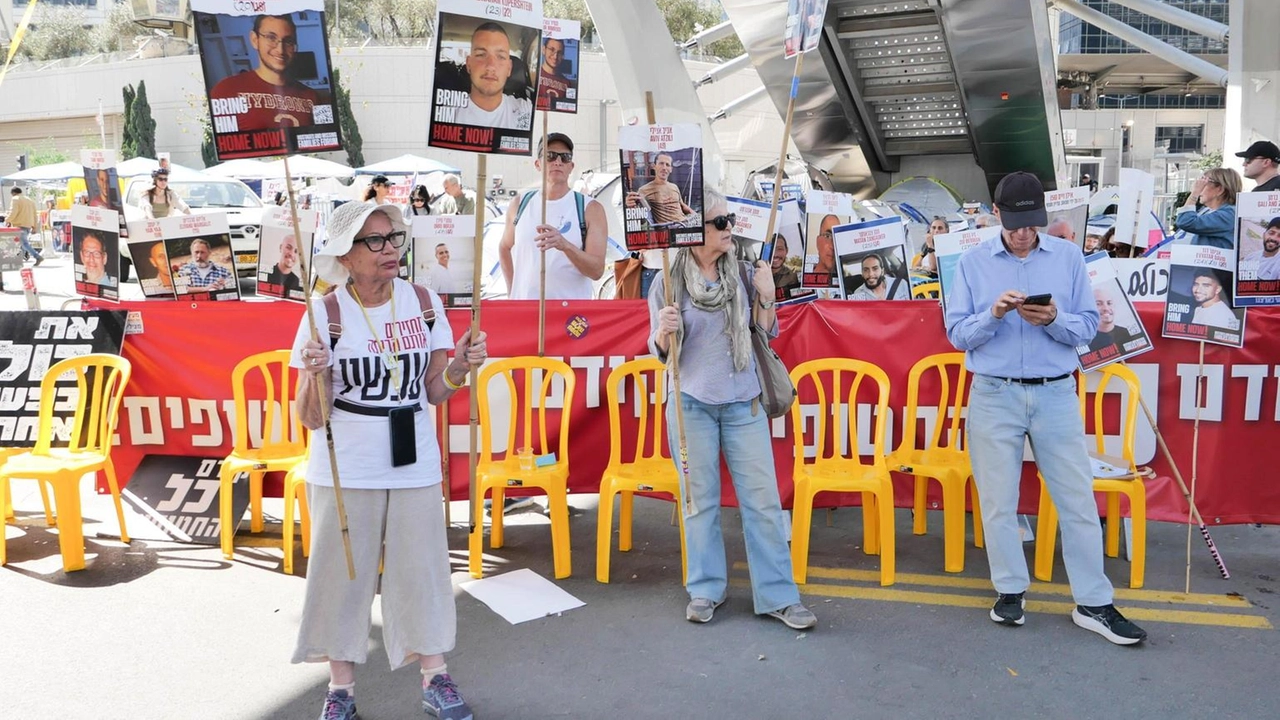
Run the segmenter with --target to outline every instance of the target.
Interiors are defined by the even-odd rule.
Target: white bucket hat
[[[345,284],[349,276],[348,269],[337,260],[352,249],[355,237],[369,217],[375,212],[382,212],[390,221],[393,231],[402,231],[409,235],[409,228],[400,209],[393,205],[377,205],[371,202],[347,202],[336,208],[331,214],[327,228],[327,240],[316,249],[313,261],[317,275],[327,282],[337,285]],[[399,251],[402,257],[407,251],[410,243],[406,241]]]

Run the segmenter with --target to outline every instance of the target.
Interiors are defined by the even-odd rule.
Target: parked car
[[[169,187],[183,199],[193,213],[206,213],[225,212],[229,223],[232,248],[238,276],[252,276],[256,275],[263,203],[246,184],[234,179],[200,175],[175,175],[170,178]],[[151,185],[150,177],[137,177],[129,181],[124,200],[126,222],[140,221],[145,217],[139,206],[140,198]],[[122,243],[121,281],[127,281],[130,276],[132,260],[129,255],[127,243]]]

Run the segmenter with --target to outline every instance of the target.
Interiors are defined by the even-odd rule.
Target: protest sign
[[[72,250],[74,261],[74,275],[76,292],[83,296],[113,300],[119,300],[118,280],[120,263],[119,244],[119,213],[111,209],[76,204],[72,210]]]
[[[785,25],[784,48],[784,57],[790,59],[799,54],[806,53],[816,48],[820,38],[828,0],[788,0],[787,16]]]
[[[1233,308],[1231,295],[1234,290],[1234,251],[1210,246],[1176,244],[1171,249],[1169,286],[1162,335],[1167,338],[1198,340],[1235,347],[1243,347],[1246,310]]]
[[[884,218],[837,226],[832,231],[838,264],[841,269],[844,297],[849,300],[908,300],[912,298],[905,254],[906,233],[900,218]]]
[[[847,194],[810,190],[806,198],[806,224],[805,243],[802,253],[804,258],[800,286],[814,289],[827,299],[842,298],[839,279],[836,274],[836,255],[832,230],[837,226],[847,224],[858,219],[854,206],[853,196]]]
[[[1280,192],[1266,193],[1244,193],[1237,196],[1236,211],[1237,217],[1235,246],[1238,250],[1235,296],[1235,308],[1280,304]]]
[[[1099,314],[1099,324],[1094,338],[1087,344],[1076,348],[1080,366],[1083,372],[1088,372],[1112,363],[1128,359],[1152,349],[1151,341],[1122,285],[1109,256],[1105,253],[1097,253],[1085,258],[1096,308]]]
[[[703,181],[701,127],[695,124],[622,126],[618,131],[624,204],[626,245],[629,251],[694,246],[704,244],[702,211]]]
[[[169,216],[158,220],[178,299],[185,300],[239,300],[239,288],[232,253],[228,222],[225,213]]]
[[[446,308],[470,307],[473,301],[473,281],[475,257],[474,229],[476,220],[473,215],[430,215],[412,217],[412,230],[414,253],[413,273],[416,282],[437,292]]]
[[[539,65],[536,109],[553,112],[576,113],[578,109],[579,55],[579,44],[581,25],[580,21],[550,18],[544,18],[541,53],[541,61]]]
[[[254,2],[226,2],[219,0],[191,0],[195,31],[207,93],[215,152],[219,161],[342,149],[341,133],[334,106],[335,95],[322,0],[258,0]]]
[[[287,207],[269,207],[264,209],[259,244],[256,295],[300,301],[306,300],[305,281],[301,276],[299,256],[311,257],[312,240],[317,222],[317,213],[313,210],[298,209],[297,213],[300,237],[295,236],[291,213]]]
[[[1088,186],[1081,186],[1045,192],[1045,205],[1048,221],[1043,230],[1046,234],[1066,240],[1083,249],[1087,234],[1088,204],[1090,195]]]
[[[134,271],[142,288],[144,296],[148,299],[174,300],[176,296],[173,279],[173,268],[169,262],[162,233],[162,227],[159,220],[144,220],[130,222],[130,236],[128,242],[129,253],[133,261]]]
[[[1000,237],[1001,227],[980,228],[954,233],[934,235],[935,250],[944,316],[946,312],[948,294],[954,285],[955,271],[961,255],[965,252],[987,240]]]
[[[438,7],[434,82],[432,87],[428,146],[479,153],[529,155],[533,152],[532,129],[536,75],[530,71],[539,62],[543,24],[541,0],[499,3],[482,0],[440,0]]]

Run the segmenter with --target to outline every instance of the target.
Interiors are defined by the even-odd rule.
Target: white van
[[[170,175],[169,187],[190,207],[193,214],[223,212],[227,214],[236,269],[239,277],[256,275],[263,203],[246,184],[234,179],[184,173]],[[142,220],[145,216],[139,205],[141,196],[152,185],[150,177],[140,176],[129,180],[125,194],[125,221],[130,222]],[[130,278],[132,261],[130,257],[127,243],[121,243],[122,261],[119,280],[126,281]]]

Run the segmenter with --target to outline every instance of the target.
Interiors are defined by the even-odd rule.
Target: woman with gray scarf
[[[671,266],[673,305],[665,304],[665,277],[655,278],[648,297],[651,321],[650,350],[665,361],[675,337],[677,344],[689,475],[684,490],[690,502],[684,506],[688,572],[686,586],[691,599],[685,614],[690,622],[707,623],[727,597],[727,566],[720,516],[721,492],[721,450],[729,467],[742,518],[755,613],[775,617],[796,630],[814,627],[817,618],[801,602],[792,573],[784,513],[778,493],[768,421],[758,401],[762,390],[754,367],[748,322],[752,320],[774,337],[778,331],[770,264],[760,261],[753,268],[743,267],[734,259],[733,220],[723,194],[707,189],[703,205],[705,245],[679,249]],[[672,455],[677,457],[679,444],[674,402],[667,402],[668,432]],[[744,287],[744,273],[753,287]]]

